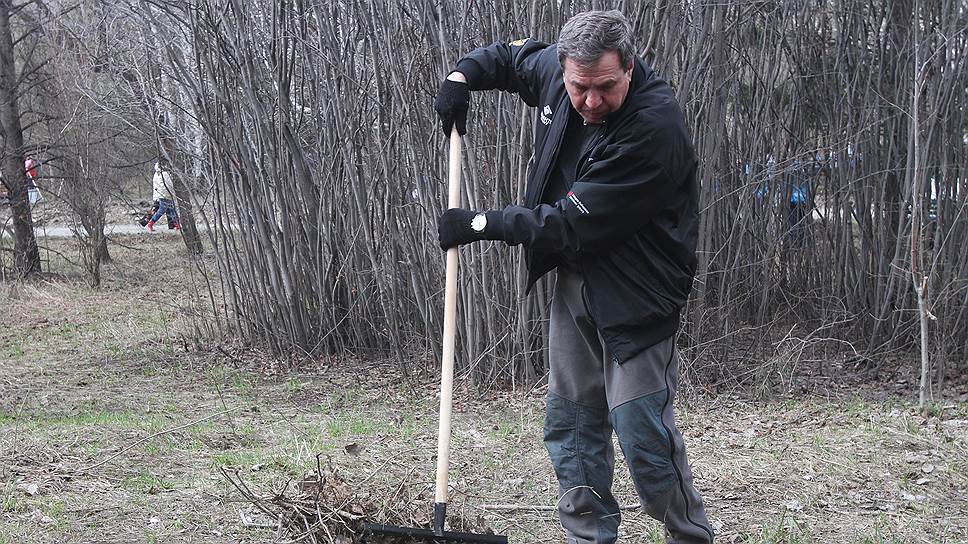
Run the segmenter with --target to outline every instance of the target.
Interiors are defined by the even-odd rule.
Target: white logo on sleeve
[[[587,215],[590,213],[588,209],[584,204],[572,190],[567,193],[567,198],[571,201],[582,214]]]
[[[545,105],[541,112],[540,117],[541,122],[545,125],[549,125],[552,123],[551,116],[553,112],[549,105]]]

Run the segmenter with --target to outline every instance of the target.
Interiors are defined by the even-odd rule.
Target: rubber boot
[[[149,220],[146,225],[147,230],[150,232],[154,232],[154,221]]]

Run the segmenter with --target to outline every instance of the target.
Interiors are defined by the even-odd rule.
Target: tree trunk
[[[199,235],[195,219],[190,190],[183,182],[182,177],[174,169],[170,170],[172,181],[172,190],[181,227],[182,234],[189,256],[200,256],[203,251],[202,241]],[[176,147],[170,139],[162,138],[162,145],[167,156],[170,164],[177,164],[174,160],[178,155]]]
[[[40,271],[40,258],[39,251],[33,231],[32,219],[26,191],[27,182],[24,167],[24,139],[17,99],[18,94],[13,39],[10,24],[10,15],[12,8],[11,0],[0,0],[0,124],[3,134],[2,166],[4,174],[3,183],[7,187],[12,213],[15,237],[14,258],[14,272],[18,277],[26,278]]]
[[[108,263],[112,263],[113,259],[110,254],[107,243],[107,239],[105,236],[98,245],[96,250],[99,261],[103,264]]]
[[[927,414],[931,397],[930,386],[931,368],[928,350],[929,336],[925,287],[928,283],[923,261],[922,244],[923,240],[922,209],[927,174],[922,166],[921,131],[920,123],[921,95],[925,86],[925,67],[921,67],[921,49],[919,28],[922,22],[919,4],[915,2],[913,22],[914,46],[914,84],[910,120],[911,124],[912,166],[908,173],[911,193],[911,278],[917,302],[920,334],[920,358],[919,407],[923,414]]]

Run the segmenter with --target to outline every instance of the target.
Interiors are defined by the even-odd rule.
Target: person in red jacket
[[[32,206],[41,201],[43,198],[36,184],[36,180],[38,176],[38,164],[31,156],[26,156],[24,165],[27,182],[28,199],[31,206]]]

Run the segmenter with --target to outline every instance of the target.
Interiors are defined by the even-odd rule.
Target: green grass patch
[[[65,502],[58,498],[48,497],[38,501],[36,505],[41,512],[52,520],[52,528],[59,532],[63,532],[69,528],[67,518],[68,514]]]
[[[361,413],[355,413],[352,412],[340,415],[334,415],[330,421],[326,424],[327,433],[334,438],[341,438],[353,436],[369,435],[374,432],[374,423],[371,417]]]
[[[69,414],[57,413],[44,413],[4,414],[0,415],[0,425],[16,427],[22,430],[40,431],[77,428],[98,429],[110,428],[142,430],[146,432],[154,432],[173,424],[169,419],[159,415],[148,415],[128,410],[113,411],[94,409]]]
[[[252,398],[256,380],[249,375],[235,368],[225,365],[218,365],[211,368],[209,372],[210,380],[223,391],[230,390],[234,390],[240,396],[244,398]]]
[[[22,344],[18,343],[10,343],[2,352],[5,357],[9,359],[18,359],[24,356],[24,350]]]
[[[82,456],[90,459],[96,457],[100,452],[103,445],[101,441],[97,440],[92,440],[78,445],[76,449],[76,453]]]
[[[167,420],[160,416],[154,416],[137,413],[127,410],[117,411],[95,410],[79,413],[75,415],[56,416],[45,420],[48,424],[60,426],[112,426],[131,429],[145,428],[151,430],[163,427]]]
[[[395,427],[396,434],[402,438],[412,438],[417,434],[418,428],[416,419],[412,416],[407,416],[397,425]]]
[[[136,475],[125,478],[121,483],[121,487],[131,492],[146,494],[154,494],[173,490],[175,486],[173,481],[155,475],[143,470]]]
[[[492,438],[501,439],[501,440],[531,435],[532,431],[527,428],[524,418],[510,413],[505,413],[490,429],[489,434]]]
[[[666,540],[664,528],[657,524],[653,524],[643,536],[643,542],[650,544],[666,544]]]
[[[778,520],[765,526],[757,533],[746,535],[742,541],[746,544],[805,544],[815,542],[809,527],[789,517],[784,513]]]
[[[312,387],[312,382],[307,380],[303,380],[296,376],[290,376],[285,383],[285,390],[288,398],[292,398],[306,389]]]
[[[2,492],[2,497],[0,497],[0,512],[7,513],[15,513],[27,511],[27,506],[21,498],[19,494],[20,493],[13,482],[7,482],[4,486]]]
[[[873,535],[861,537],[857,542],[860,544],[906,544],[902,541],[897,539],[887,537],[882,534],[880,527],[875,527]]]
[[[205,442],[198,436],[193,436],[186,442],[182,442],[180,445],[185,449],[192,451],[203,451],[207,449]]]
[[[78,336],[82,332],[80,327],[76,324],[70,321],[64,321],[48,329],[47,332],[52,337],[62,340],[78,340]]]
[[[254,465],[261,464],[265,464],[266,456],[263,452],[256,450],[236,450],[234,451],[222,452],[212,456],[212,464],[214,467],[223,466],[234,468],[249,468]]]

